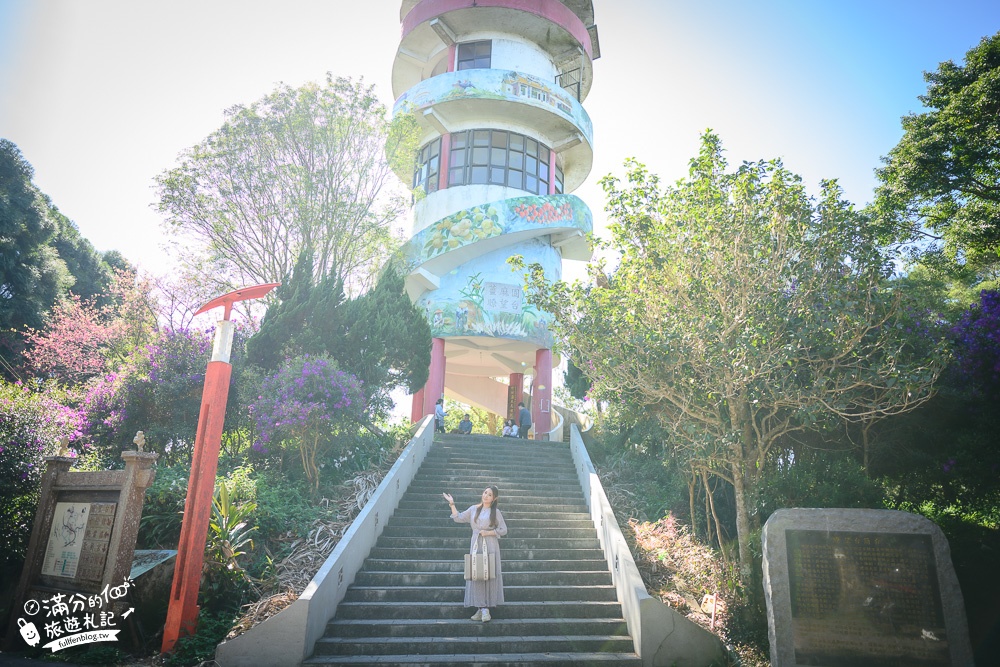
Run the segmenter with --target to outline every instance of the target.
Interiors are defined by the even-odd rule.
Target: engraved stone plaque
[[[945,667],[972,664],[963,603],[944,536],[933,523],[917,515],[881,510],[799,510],[780,510],[769,519],[764,532],[764,579],[773,667],[819,666],[834,667]]]
[[[489,312],[500,313],[520,314],[522,310],[523,298],[523,289],[519,285],[493,282],[486,282],[484,286],[484,309]]]
[[[103,575],[114,524],[117,503],[90,503],[90,517],[85,531],[76,574],[76,578],[82,580],[100,582]]]

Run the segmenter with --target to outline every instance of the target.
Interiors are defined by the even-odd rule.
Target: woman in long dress
[[[501,559],[498,538],[507,534],[507,527],[498,506],[499,493],[496,486],[489,486],[483,491],[481,503],[471,506],[459,514],[455,507],[453,497],[445,492],[443,496],[451,508],[451,518],[458,523],[469,523],[472,528],[472,538],[470,546],[470,553],[476,553],[478,544],[478,551],[482,552],[484,548],[490,553],[496,554],[496,577],[487,581],[479,581],[467,580],[466,585],[464,603],[466,607],[474,607],[478,610],[471,618],[475,621],[487,622],[491,620],[491,608],[504,603]]]

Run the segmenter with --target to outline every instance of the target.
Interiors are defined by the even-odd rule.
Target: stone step
[[[453,544],[449,546],[415,547],[411,545],[397,546],[387,546],[376,543],[368,558],[389,559],[410,559],[453,560],[462,561],[465,554],[469,552],[470,538],[466,538],[463,544]],[[504,561],[508,559],[536,561],[576,558],[592,559],[603,558],[603,552],[597,548],[568,549],[564,548],[530,548],[505,545],[502,549],[502,557]]]
[[[468,543],[471,538],[469,526],[452,522],[452,526],[402,525],[396,525],[388,524],[382,533],[382,537],[391,538],[431,538],[435,537],[446,538],[463,537]],[[592,538],[594,531],[593,524],[589,528],[571,527],[567,528],[561,527],[542,528],[538,527],[527,527],[517,524],[512,530],[508,524],[508,534],[500,539],[501,549],[511,538],[528,539],[585,539]]]
[[[624,621],[620,604],[567,447],[561,443],[504,440],[484,435],[462,436],[439,436],[338,607],[314,653],[303,665],[475,665],[507,667],[553,666],[578,667],[640,664]],[[454,523],[440,493],[453,494],[459,511],[479,502],[483,487],[496,484],[509,532],[500,542],[503,561],[505,603],[493,610],[493,620],[486,624],[468,619],[473,610],[464,606],[463,556],[469,551],[470,527]]]
[[[467,613],[462,619],[434,619],[355,619],[334,621],[328,624],[327,629],[331,636],[342,637],[406,637],[429,636],[462,637],[491,637],[513,635],[627,635],[627,627],[623,619],[603,618],[495,618],[489,623],[470,623]]]
[[[509,536],[502,538],[501,550],[504,554],[508,548],[525,550],[536,549],[543,549],[552,550],[565,548],[574,549],[599,549],[599,542],[596,536],[589,538],[581,538],[557,539],[544,537],[540,538],[526,538]],[[463,547],[467,550],[471,543],[471,532],[465,535],[457,534],[452,537],[399,537],[383,536],[378,539],[376,546],[387,548],[434,548]]]
[[[336,619],[401,619],[453,619],[467,621],[472,611],[463,606],[463,600],[450,602],[432,601],[357,601],[345,600],[339,605]],[[617,600],[539,601],[516,601],[507,599],[502,609],[496,609],[497,619],[558,618],[621,618],[621,608]]]
[[[511,502],[506,499],[501,499],[499,507],[505,515],[510,511],[573,513],[587,513],[587,508],[581,498],[579,503],[572,504],[562,503]],[[400,501],[399,510],[419,510],[425,512],[433,512],[444,511],[447,516],[449,509],[442,499],[434,500],[409,500],[404,497]],[[460,508],[460,501],[456,500],[456,509]],[[469,503],[466,508],[473,504]]]
[[[386,559],[368,558],[362,571],[433,572],[464,572],[464,559],[438,560],[406,559]],[[578,571],[607,571],[607,561],[602,559],[578,560],[515,560],[505,557],[502,561],[503,572]]]
[[[441,496],[441,487],[455,489],[450,493],[464,493],[473,494],[481,497],[484,489],[490,485],[495,485],[504,496],[510,493],[543,490],[548,491],[569,490],[575,493],[580,493],[580,481],[572,476],[561,479],[534,480],[521,478],[508,480],[489,479],[480,483],[457,477],[453,479],[444,477],[428,477],[412,483],[406,493],[433,493]]]
[[[489,655],[475,654],[425,655],[412,655],[326,656],[313,656],[300,664],[312,667],[369,667],[374,664],[380,667],[448,667],[458,665],[465,667],[535,667],[541,665],[548,667],[616,667],[620,665],[625,667],[642,665],[641,660],[633,653],[574,652],[576,653],[534,653]]]
[[[315,655],[414,655],[465,654],[550,653],[583,651],[592,652],[600,651],[625,652],[632,650],[632,641],[630,637],[617,635],[515,635],[503,637],[381,637],[376,641],[369,641],[363,638],[345,638],[324,636],[315,645]]]
[[[416,602],[420,601],[445,602],[464,602],[464,585],[407,587],[390,586],[386,587],[351,585],[346,592],[344,600],[355,602]],[[521,586],[508,585],[505,580],[504,592],[506,601],[558,602],[575,601],[613,601],[617,599],[615,588],[611,585],[595,585],[587,586],[565,585],[547,586],[543,585]]]
[[[463,571],[447,572],[428,572],[370,571],[362,570],[357,575],[354,582],[356,586],[387,587],[395,586],[402,587],[449,586],[464,587]],[[505,589],[510,586],[575,586],[608,585],[612,584],[610,572],[605,571],[508,571],[503,567],[503,576]]]
[[[589,513],[585,511],[561,512],[550,511],[546,508],[533,507],[529,509],[518,509],[502,508],[505,517],[509,516],[516,517],[520,520],[538,520],[547,521],[584,520],[593,523]],[[428,513],[424,508],[397,508],[392,518],[400,517],[409,519],[418,518],[425,518],[429,520],[442,519],[454,523],[450,516],[450,510],[442,504],[437,506],[444,511],[443,516],[435,513]]]
[[[513,512],[503,511],[504,516],[510,520],[516,519],[517,525],[526,528],[578,528],[594,530],[594,525],[590,517],[581,513],[575,516],[558,515],[554,516],[541,512],[532,517],[523,512]],[[395,514],[387,522],[386,527],[403,526],[415,526],[415,518],[421,518],[420,524],[429,528],[440,527],[453,527],[458,525],[446,511],[444,515],[432,516],[412,514],[407,515]]]

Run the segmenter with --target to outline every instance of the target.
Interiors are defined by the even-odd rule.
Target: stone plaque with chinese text
[[[484,286],[484,309],[490,312],[518,314],[522,313],[523,290],[520,286],[513,284],[486,282]]]
[[[825,510],[779,510],[769,519],[764,532],[764,578],[773,667],[820,665],[832,667],[945,667],[971,664],[971,654],[961,593],[952,567],[945,537],[931,521],[911,514],[881,510]]]

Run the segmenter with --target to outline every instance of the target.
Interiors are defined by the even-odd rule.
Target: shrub
[[[264,379],[258,399],[253,405],[259,435],[254,447],[262,452],[273,446],[297,447],[306,477],[314,493],[319,489],[320,466],[317,461],[329,453],[330,447],[337,435],[351,426],[355,426],[365,407],[359,381],[352,375],[338,370],[330,357],[305,355],[288,360],[276,373]]]
[[[66,438],[73,444],[79,445],[80,430],[76,412],[65,406],[67,394],[50,383],[32,385],[0,383],[0,543],[5,544],[3,558],[22,558],[30,534],[45,457],[57,454],[60,438]]]
[[[211,345],[209,333],[198,331],[168,331],[160,332],[153,341],[135,353],[118,372],[107,374],[92,381],[87,388],[80,406],[84,435],[92,441],[104,467],[119,466],[121,450],[131,447],[132,435],[139,430],[144,430],[150,450],[161,454],[161,464],[186,460],[190,455],[198,420],[205,371]]]

